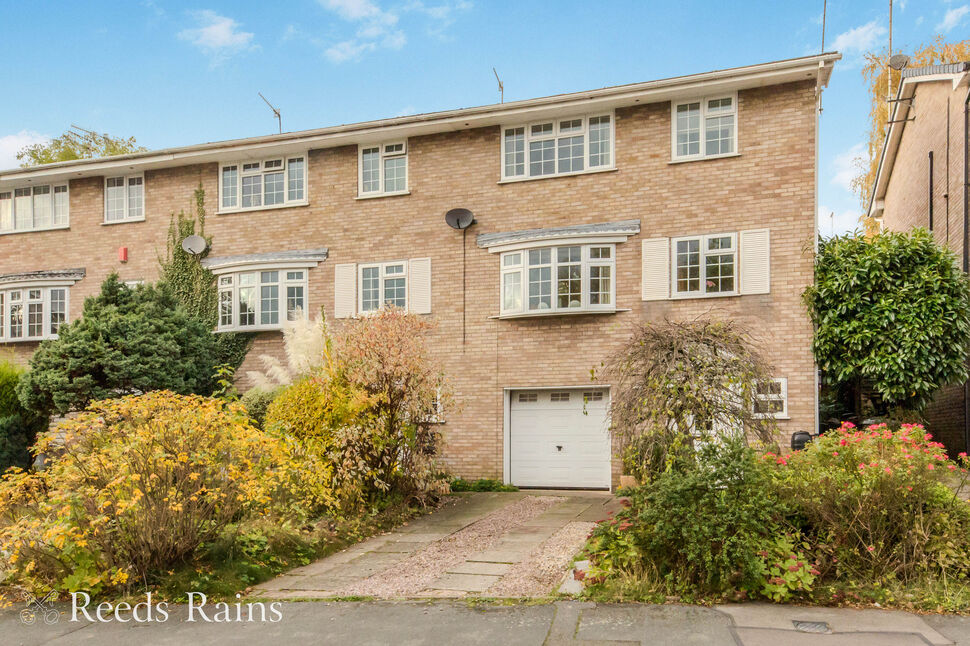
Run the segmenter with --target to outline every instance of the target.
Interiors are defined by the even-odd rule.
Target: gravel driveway
[[[261,584],[252,594],[264,598],[340,598],[364,596],[385,599],[431,597],[491,596],[520,597],[543,596],[556,589],[571,561],[582,546],[593,525],[618,507],[611,494],[596,492],[523,491],[511,493],[460,493],[454,503],[383,535],[374,537],[340,552]]]

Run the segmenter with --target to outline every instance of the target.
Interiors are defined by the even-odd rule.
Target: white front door
[[[531,487],[608,488],[611,484],[611,445],[607,425],[609,391],[600,387],[556,390],[515,390],[510,392],[510,431],[509,462],[511,483],[518,486]]]

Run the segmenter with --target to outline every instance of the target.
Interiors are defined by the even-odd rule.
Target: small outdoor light
[[[791,438],[791,448],[796,451],[804,449],[807,444],[813,440],[811,434],[806,431],[796,431]]]

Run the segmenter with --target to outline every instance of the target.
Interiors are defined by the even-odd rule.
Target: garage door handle
[[[561,446],[563,445],[557,445],[556,447],[558,451],[561,451],[563,447]]]

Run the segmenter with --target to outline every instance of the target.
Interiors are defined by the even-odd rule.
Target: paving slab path
[[[504,597],[539,595],[552,591],[595,522],[606,519],[620,504],[607,492],[521,491],[459,494],[444,507],[385,534],[375,536],[345,550],[267,581],[252,591],[254,597],[277,599],[312,598],[333,598],[363,596],[382,598],[440,598],[487,595],[493,587]]]

